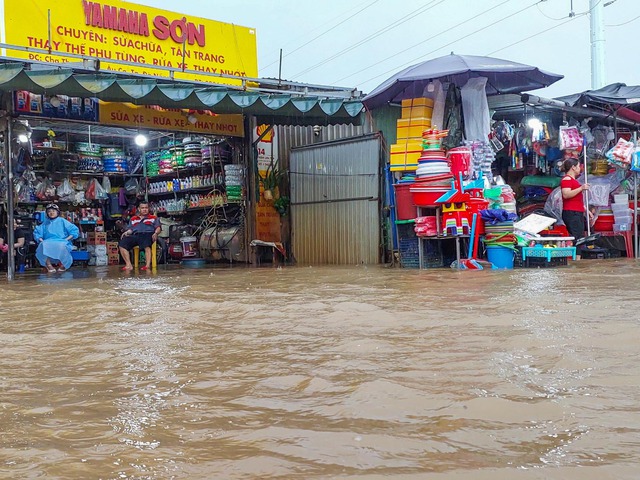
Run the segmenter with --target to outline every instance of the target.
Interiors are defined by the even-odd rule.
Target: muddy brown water
[[[130,275],[107,269],[74,270],[53,276],[28,275],[11,284],[0,282],[0,478],[104,479],[385,478],[436,479],[635,479],[640,477],[640,328],[639,266],[634,260],[583,261],[565,268],[500,271],[407,270],[372,267],[209,268],[200,270],[161,270],[156,274]]]

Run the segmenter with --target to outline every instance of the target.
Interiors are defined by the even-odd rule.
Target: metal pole
[[[582,137],[584,138],[583,145],[583,150],[584,172],[584,182],[588,184],[588,171],[587,156],[587,152],[586,137]],[[589,191],[587,190],[585,197],[586,210],[587,210],[586,214],[587,220],[586,224],[587,226],[587,236],[591,235],[589,216]]]
[[[604,0],[590,0],[589,4],[590,10],[590,27],[591,49],[591,89],[598,89],[605,86],[605,43],[604,6]]]
[[[638,259],[639,242],[638,233],[638,225],[637,221],[638,207],[638,172],[634,172],[634,213],[633,217],[634,231],[634,246],[635,258]],[[638,136],[636,131],[633,136],[634,144],[637,147]],[[636,154],[640,156],[640,151]]]
[[[146,157],[146,148],[142,146],[142,154],[141,154],[143,165],[143,180],[144,184],[145,200],[148,204],[148,185],[149,187],[148,180],[147,172]]]
[[[283,52],[281,48],[280,50],[279,66],[278,79],[278,83],[279,87],[281,85],[282,73],[282,54]]]
[[[5,176],[7,183],[6,205],[7,213],[7,243],[9,247],[7,254],[8,261],[7,270],[7,281],[13,281],[15,273],[15,253],[14,248],[15,238],[13,226],[14,226],[14,198],[13,175],[12,143],[13,131],[12,124],[13,120],[10,116],[13,110],[12,98],[7,100],[7,111],[5,136],[4,143],[5,165]],[[7,92],[12,97],[13,92]]]

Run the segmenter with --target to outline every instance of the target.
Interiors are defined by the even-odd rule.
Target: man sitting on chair
[[[161,225],[159,220],[156,216],[149,213],[149,204],[146,202],[141,202],[138,206],[138,214],[131,217],[126,229],[123,233],[119,245],[119,250],[126,265],[121,269],[127,271],[133,270],[129,252],[133,247],[137,246],[145,250],[145,257],[146,265],[140,268],[140,270],[149,270],[151,267],[151,246],[156,241],[161,230]]]

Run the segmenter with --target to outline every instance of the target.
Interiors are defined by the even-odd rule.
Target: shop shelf
[[[223,193],[225,185],[221,184],[214,185],[181,190],[174,191],[158,192],[148,192],[148,196],[169,196],[175,194],[186,194],[195,192],[212,191],[217,190]]]

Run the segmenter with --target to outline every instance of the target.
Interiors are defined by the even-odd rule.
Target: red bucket
[[[396,220],[408,220],[416,218],[416,207],[413,201],[413,197],[411,193],[410,188],[414,183],[400,183],[398,184],[394,184],[395,194],[396,216]]]
[[[472,158],[472,153],[470,147],[456,147],[449,150],[447,156],[450,166],[452,175],[453,174],[456,178],[460,172],[465,178],[468,176]]]

